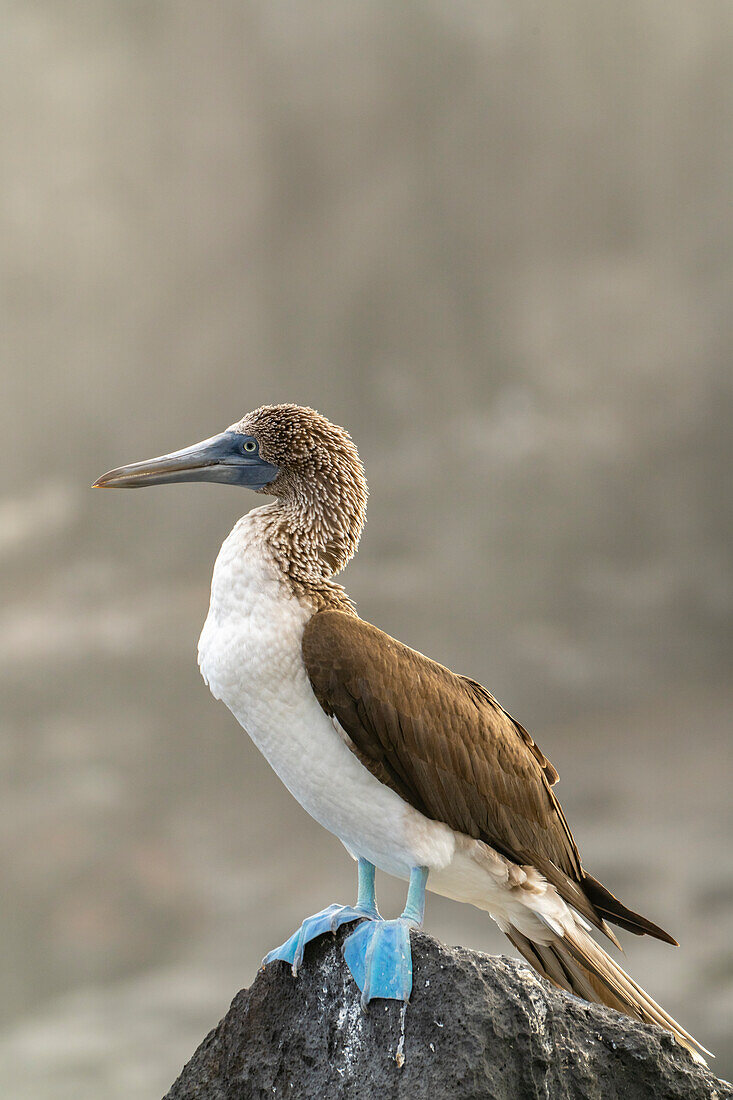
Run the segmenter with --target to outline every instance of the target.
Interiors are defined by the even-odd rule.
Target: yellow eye
[[[257,447],[256,443],[252,440],[248,440],[244,442],[243,448],[245,452],[251,453],[255,451]]]

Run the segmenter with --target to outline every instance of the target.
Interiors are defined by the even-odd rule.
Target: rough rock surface
[[[445,947],[421,933],[413,933],[414,981],[412,999],[405,1012],[396,1002],[375,1001],[363,1013],[357,990],[342,959],[339,947],[347,929],[334,938],[325,936],[310,945],[297,980],[285,964],[275,963],[259,973],[251,988],[237,994],[226,1016],[201,1044],[164,1100],[224,1100],[366,1098],[520,1100],[541,1098],[571,1100],[688,1100],[733,1098],[733,1088],[699,1066],[665,1032],[557,991],[522,962]]]

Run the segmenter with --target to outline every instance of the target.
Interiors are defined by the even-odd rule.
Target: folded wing
[[[604,917],[638,934],[648,934],[675,943],[665,931],[627,908],[583,870],[579,852],[552,787],[559,776],[528,734],[481,685],[442,666],[353,615],[328,609],[314,615],[305,628],[302,647],[305,666],[315,693],[324,711],[338,720],[352,750],[372,773],[420,812],[490,846],[518,864],[536,866],[557,889],[564,899],[615,941]]]

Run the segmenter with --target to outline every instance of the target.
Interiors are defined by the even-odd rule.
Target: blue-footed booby
[[[365,519],[368,490],[363,467],[350,434],[310,408],[284,404],[259,407],[222,433],[186,449],[110,471],[94,483],[98,487],[133,488],[173,482],[210,481],[245,486],[276,499],[241,517],[223,544],[214,567],[210,606],[198,647],[199,667],[212,693],[230,709],[295,798],[319,823],[338,837],[358,863],[358,898],[353,906],[332,905],[310,918],[263,961],[285,960],[297,974],[308,941],[345,923],[357,925],[344,942],[344,956],[366,1006],[373,997],[409,1000],[412,983],[410,929],[422,925],[426,889],[484,909],[536,970],[560,988],[668,1029],[699,1060],[702,1047],[647,994],[590,935],[594,927],[619,946],[610,924],[675,945],[670,934],[623,904],[586,870],[553,787],[559,775],[528,733],[477,681],[454,673],[361,619],[344,588],[333,579],[356,553]],[[375,867],[409,882],[406,906],[399,919],[383,920],[375,902]]]

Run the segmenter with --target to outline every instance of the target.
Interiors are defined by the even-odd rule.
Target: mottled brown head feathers
[[[279,467],[279,474],[263,492],[277,496],[281,523],[269,540],[291,579],[312,583],[329,577],[341,570],[356,551],[365,520],[368,491],[364,469],[349,433],[312,408],[289,404],[261,406],[248,414],[231,429],[251,435],[257,440],[263,458]]]

